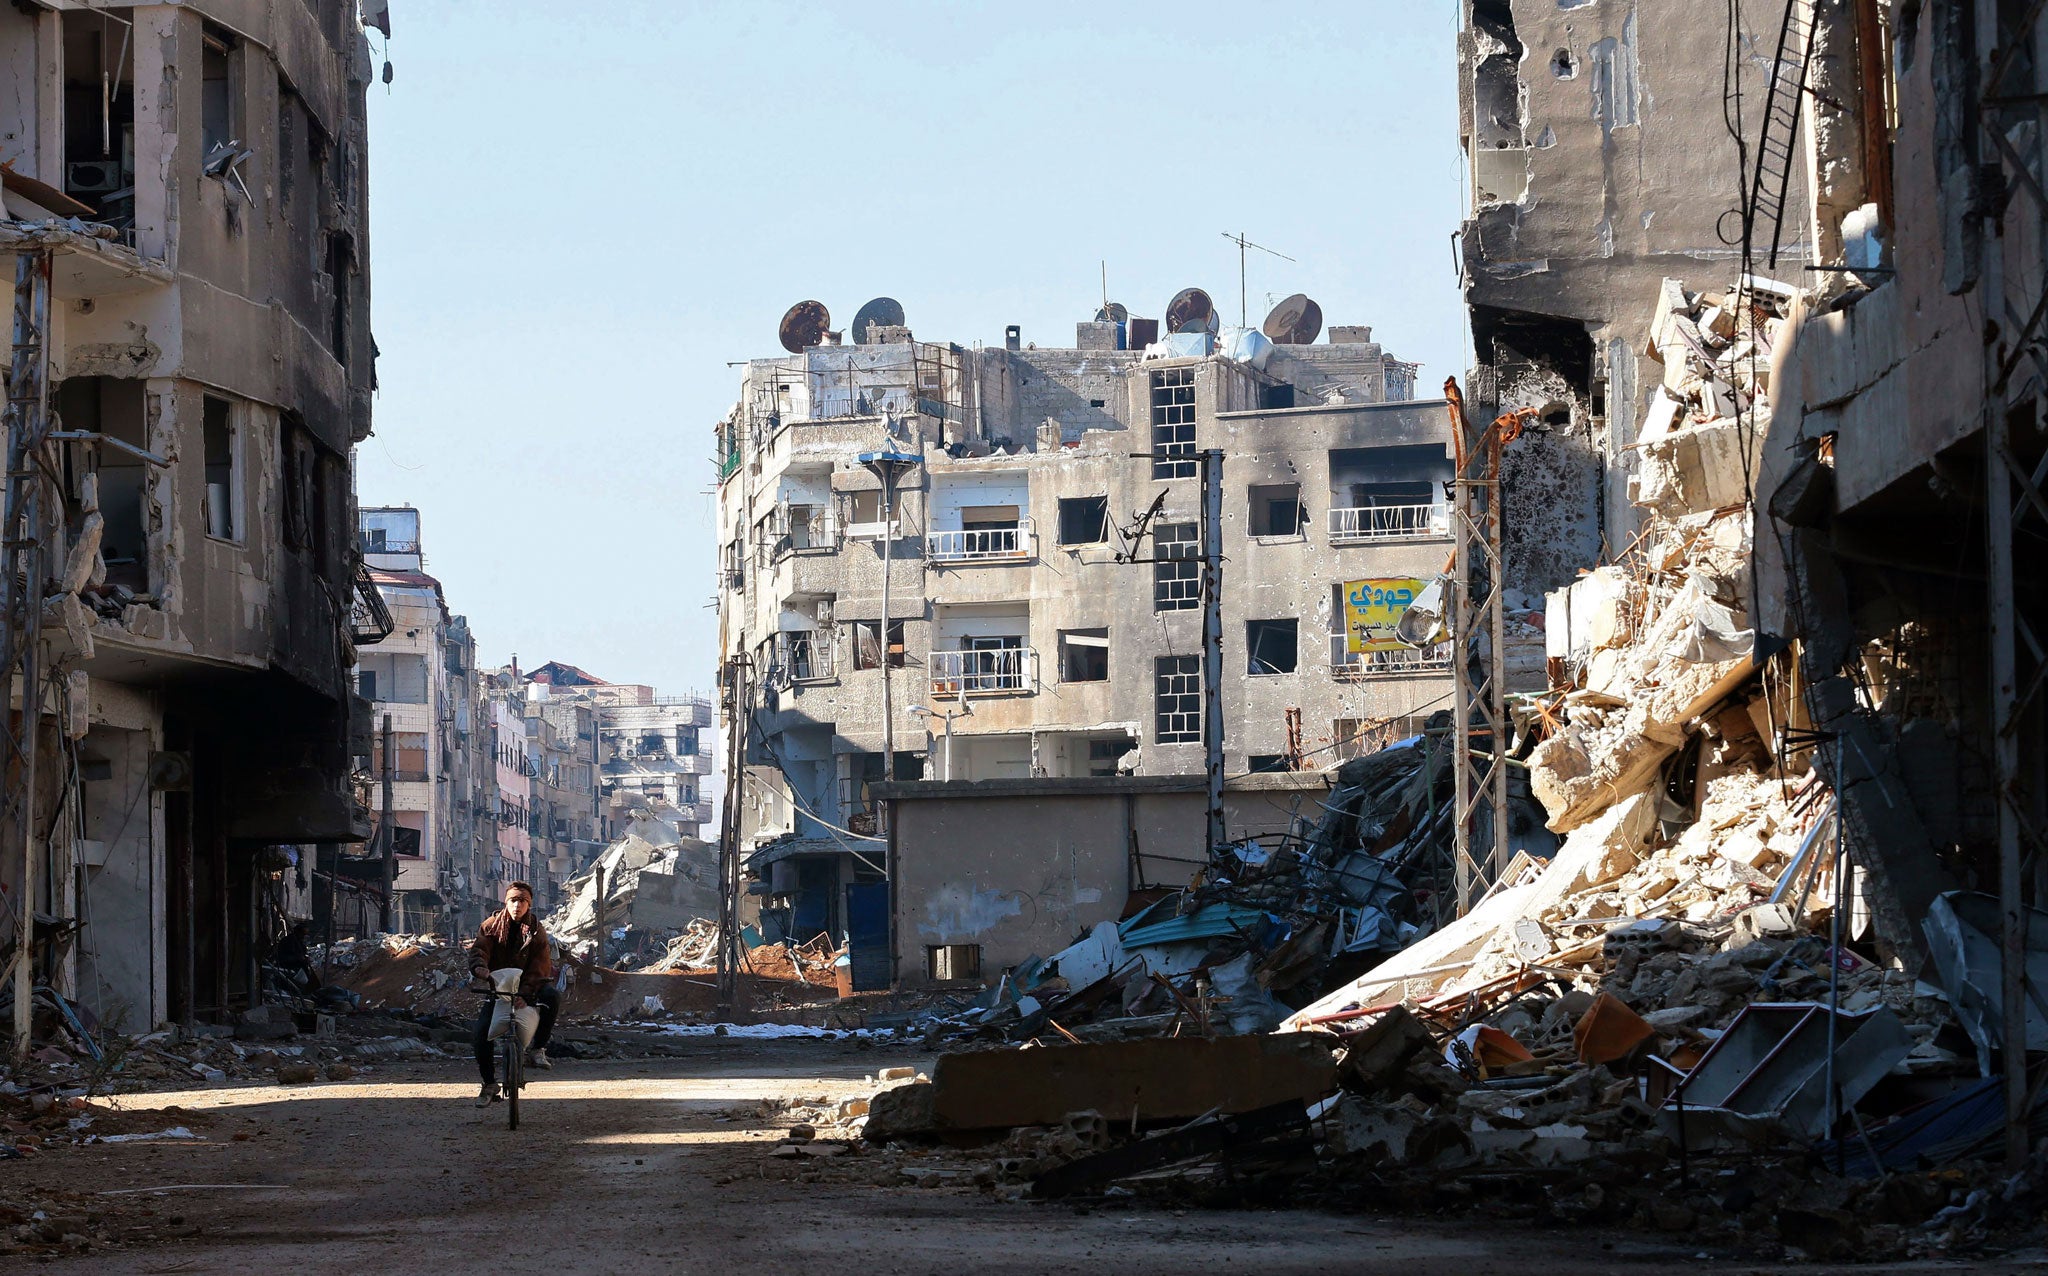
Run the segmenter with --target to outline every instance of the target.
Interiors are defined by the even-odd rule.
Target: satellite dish
[[[783,348],[791,353],[801,353],[821,342],[830,322],[829,312],[822,302],[807,299],[791,307],[782,318],[779,328],[779,337]]]
[[[1097,311],[1095,315],[1095,322],[1111,322],[1119,324],[1126,324],[1129,317],[1127,308],[1122,303],[1108,302],[1105,306]]]
[[[1276,344],[1293,345],[1312,345],[1322,329],[1323,317],[1319,305],[1304,294],[1294,294],[1284,299],[1273,308],[1262,324],[1262,333]]]
[[[1165,322],[1168,333],[1216,331],[1218,323],[1212,300],[1206,292],[1198,288],[1187,288],[1176,294],[1167,308]]]
[[[853,342],[859,346],[874,343],[869,330],[874,326],[889,327],[902,327],[905,323],[905,313],[900,303],[886,296],[872,299],[857,312],[852,324]]]

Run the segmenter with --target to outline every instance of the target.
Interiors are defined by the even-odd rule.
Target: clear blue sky
[[[795,300],[817,297],[843,326],[869,297],[896,296],[921,340],[997,342],[1010,322],[1044,345],[1066,345],[1097,304],[1105,259],[1112,297],[1152,316],[1184,285],[1208,288],[1229,316],[1237,310],[1236,251],[1221,232],[1241,230],[1297,260],[1251,255],[1253,322],[1271,298],[1307,291],[1334,323],[1369,323],[1392,354],[1422,363],[1425,391],[1462,366],[1465,343],[1449,239],[1463,204],[1456,141],[1454,5],[1387,0],[1272,5],[1202,3],[805,4],[614,0],[581,6],[520,0],[419,0],[394,5],[393,86],[371,90],[372,269],[380,383],[375,434],[357,453],[361,503],[418,505],[428,561],[454,610],[470,615],[485,662],[567,660],[606,678],[682,690],[714,683],[712,427],[738,395],[732,361],[778,353],[777,318]]]

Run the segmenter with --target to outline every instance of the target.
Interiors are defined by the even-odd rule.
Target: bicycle
[[[500,1039],[500,1067],[502,1091],[508,1110],[508,1129],[517,1131],[519,1124],[519,1096],[524,1084],[524,1068],[526,1051],[538,1028],[539,1009],[531,1004],[517,1007],[511,1004],[520,997],[519,983],[523,973],[518,967],[492,971],[492,986],[486,994],[503,1006],[494,1005],[487,1039]]]

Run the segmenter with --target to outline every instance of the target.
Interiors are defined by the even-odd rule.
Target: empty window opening
[[[1253,485],[1250,489],[1250,534],[1254,536],[1277,537],[1293,537],[1302,534],[1305,517],[1298,484]]]
[[[1118,775],[1123,757],[1136,748],[1136,741],[1128,736],[1106,739],[1092,739],[1088,741],[1087,774],[1091,776],[1104,777]]]
[[[1090,407],[1094,409],[1103,409],[1106,405],[1106,401],[1101,399],[1091,399],[1089,402]]]
[[[1248,673],[1254,675],[1286,674],[1296,672],[1298,665],[1298,621],[1292,617],[1284,619],[1256,620],[1247,622]]]
[[[1154,603],[1156,611],[1192,609],[1200,606],[1199,528],[1196,523],[1157,524],[1153,533],[1154,551]]]
[[[1289,409],[1296,406],[1296,388],[1291,384],[1261,386],[1259,394],[1259,406],[1263,409]]]
[[[981,969],[981,946],[977,944],[951,944],[926,946],[926,977],[939,982],[979,979]]]
[[[1203,738],[1200,657],[1193,655],[1157,657],[1155,661],[1155,740],[1160,743],[1200,742]]]
[[[1107,496],[1061,498],[1059,505],[1059,540],[1062,545],[1092,544],[1105,542],[1108,538]]]
[[[108,568],[108,582],[141,594],[150,594],[147,543],[148,472],[140,458],[120,448],[79,442],[67,445],[68,492],[75,498],[82,496],[82,478],[87,471],[97,474],[97,500],[104,521],[100,553]],[[145,448],[145,390],[143,381],[101,377],[72,377],[57,384],[54,405],[65,430],[100,434],[136,448]]]
[[[1109,676],[1107,627],[1059,631],[1060,681],[1065,682],[1106,681]]]
[[[75,10],[58,14],[62,31],[64,167],[61,183],[65,192],[96,210],[96,219],[121,228],[133,227],[135,170],[133,67],[135,50],[131,24],[111,14]],[[59,181],[52,174],[37,174],[55,185]]]
[[[837,547],[837,531],[826,505],[814,503],[791,503],[786,508],[787,542],[790,549],[796,551],[806,551],[818,549],[832,549]]]
[[[238,481],[232,404],[226,400],[203,395],[202,424],[205,476],[205,529],[207,535],[225,540],[238,540],[236,500]]]
[[[346,368],[349,362],[349,337],[351,322],[351,297],[354,268],[354,250],[352,238],[345,233],[333,232],[327,236],[326,266],[331,294],[329,345],[332,356]]]
[[[230,51],[225,41],[208,34],[203,40],[201,98],[201,146],[203,159],[211,158],[217,149],[228,147],[238,140],[233,131],[233,105]]]
[[[1284,754],[1252,754],[1247,756],[1246,768],[1249,773],[1270,773],[1291,771],[1288,755]]]
[[[1192,477],[1197,473],[1195,454],[1195,368],[1165,369],[1153,374],[1151,385],[1151,416],[1153,451],[1153,479]]]
[[[882,666],[882,632],[880,621],[856,621],[854,625],[855,652],[854,664],[856,669],[876,669]],[[888,661],[891,668],[903,668],[905,663],[904,621],[894,621],[887,625]]]

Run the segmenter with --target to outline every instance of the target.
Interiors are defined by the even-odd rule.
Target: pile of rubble
[[[1283,844],[1219,849],[1191,887],[1013,973],[934,1035],[1039,1048],[942,1054],[928,1086],[877,1097],[863,1140],[983,1138],[983,1187],[1028,1181],[1037,1196],[1145,1190],[1240,1201],[1271,1183],[1281,1199],[1394,1210],[1474,1201],[1527,1218],[1619,1222],[1818,1257],[1941,1250],[2038,1210],[2040,1174],[2011,1178],[1967,1159],[1998,1144],[2002,1123],[1981,1015],[1988,922],[1970,896],[1943,896],[1929,921],[1933,968],[1908,967],[1871,927],[1877,888],[1838,839],[1835,798],[1807,763],[1788,655],[1759,649],[1750,621],[1752,516],[1747,479],[1770,416],[1769,360],[1794,290],[1752,277],[1702,295],[1666,281],[1650,342],[1666,373],[1641,436],[1634,494],[1648,525],[1617,563],[1589,571],[1522,617],[1544,640],[1551,691],[1516,701],[1517,753],[1543,828],[1516,810],[1517,853],[1487,895],[1460,918],[1441,916],[1450,814],[1442,759],[1425,736],[1344,765],[1324,817]]]
[[[544,921],[549,932],[574,959],[617,969],[636,969],[661,956],[703,919],[719,909],[716,849],[707,843],[682,836],[673,821],[651,815],[634,820],[623,835],[600,852],[588,869],[568,882],[566,901]]]

